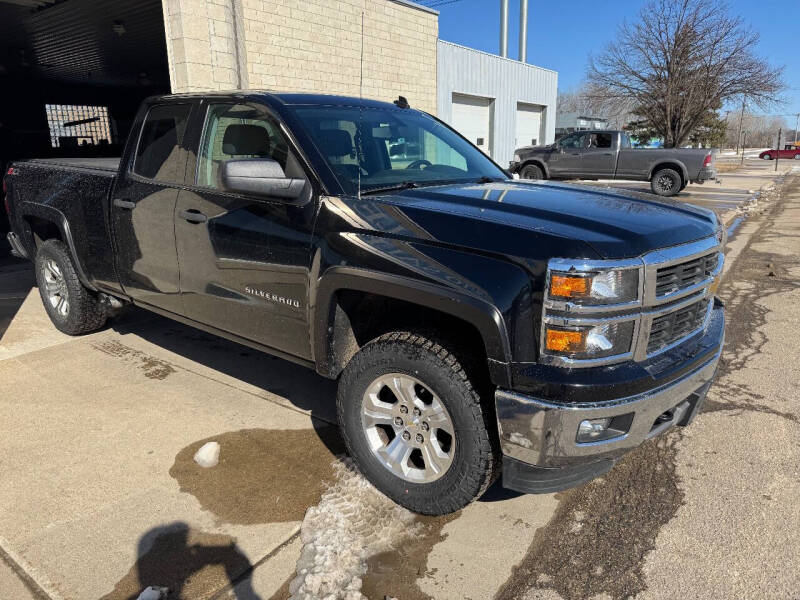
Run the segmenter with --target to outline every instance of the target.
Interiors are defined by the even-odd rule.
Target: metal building
[[[488,154],[503,167],[513,158],[514,149],[522,146],[546,144],[554,141],[557,89],[557,72],[522,62],[490,54],[448,42],[439,40],[437,58],[438,65],[437,86],[437,114]]]

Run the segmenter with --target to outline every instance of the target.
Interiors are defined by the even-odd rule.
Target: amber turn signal
[[[546,331],[546,346],[547,350],[555,352],[579,352],[584,350],[585,346],[585,332],[581,331],[574,331],[559,329],[552,329],[548,327]]]
[[[583,297],[588,295],[590,280],[588,277],[581,277],[552,274],[550,282],[550,288],[549,292],[551,297]]]

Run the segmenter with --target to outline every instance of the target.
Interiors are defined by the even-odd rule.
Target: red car
[[[760,159],[772,160],[776,158],[785,159],[795,159],[800,160],[800,143],[785,144],[784,150],[772,150],[774,149],[767,150],[758,155]]]

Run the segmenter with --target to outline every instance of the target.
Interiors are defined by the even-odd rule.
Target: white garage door
[[[453,94],[452,116],[451,123],[452,127],[487,154],[491,156],[491,110],[492,100],[488,98],[470,96],[459,94]]]
[[[544,144],[541,133],[542,115],[542,106],[536,105],[518,103],[517,108],[516,140],[515,147],[519,147]]]

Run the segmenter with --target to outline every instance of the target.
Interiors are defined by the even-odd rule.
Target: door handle
[[[129,210],[135,208],[136,204],[135,202],[123,199],[116,198],[113,201],[114,206],[120,208]]]
[[[611,156],[615,155],[611,152],[604,152],[606,153],[601,153],[605,156]]]
[[[203,214],[199,211],[194,209],[188,209],[180,212],[180,217],[188,222],[193,223],[203,223],[207,221],[207,216]]]

